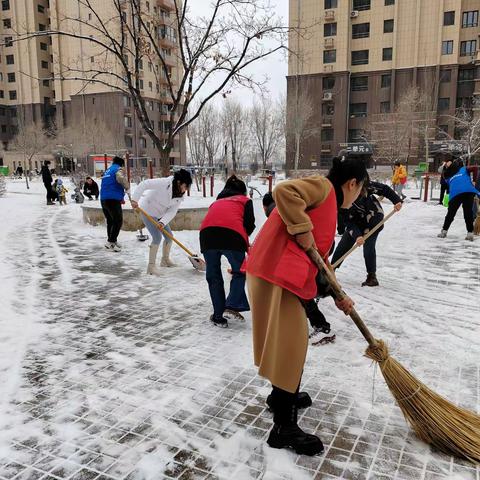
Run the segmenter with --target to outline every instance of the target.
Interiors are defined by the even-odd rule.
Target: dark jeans
[[[46,194],[46,198],[47,202],[51,202],[58,198],[57,194],[53,188],[51,184],[45,183],[44,184],[47,192]]]
[[[101,201],[102,208],[105,218],[106,218],[108,242],[114,243],[116,242],[121,228],[123,223],[123,216],[121,202],[120,200],[109,199]]]
[[[443,204],[443,201],[445,193],[447,193],[448,189],[447,183],[441,182],[440,191],[440,196],[439,203],[442,204]]]
[[[379,232],[376,232],[370,237],[366,240],[363,246],[363,252],[365,263],[366,269],[368,273],[376,273],[376,243]],[[353,237],[347,232],[345,232],[340,241],[334,253],[331,263],[334,263],[340,258],[354,245],[355,241]]]
[[[218,318],[222,317],[225,309],[230,309],[238,312],[250,310],[245,291],[245,283],[246,277],[244,273],[240,272],[240,269],[245,257],[245,252],[232,250],[222,250],[212,249],[204,251],[204,256],[206,263],[206,277],[214,310],[214,316]],[[230,284],[230,292],[226,299],[223,278],[221,267],[221,256],[225,256],[231,265],[232,273],[232,278]]]
[[[464,210],[463,211],[467,232],[473,232],[474,228],[473,206],[475,195],[474,193],[462,193],[449,200],[448,210],[444,221],[443,230],[448,230],[451,225],[461,204]]]

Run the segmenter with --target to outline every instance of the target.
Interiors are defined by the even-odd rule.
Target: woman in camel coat
[[[364,163],[347,157],[335,158],[328,177],[317,176],[280,183],[273,192],[276,206],[258,235],[250,251],[246,265],[247,281],[253,324],[254,361],[259,368],[259,374],[272,382],[271,406],[274,413],[274,426],[267,441],[270,446],[276,448],[292,448],[298,453],[312,455],[323,452],[323,445],[318,437],[304,433],[297,425],[298,392],[308,345],[308,329],[305,311],[299,299],[309,300],[315,296],[317,289],[315,279],[318,270],[305,252],[311,247],[315,247],[326,260],[335,236],[338,208],[349,208],[360,192],[367,175]],[[337,307],[347,314],[354,304],[348,297],[341,301],[336,301]]]

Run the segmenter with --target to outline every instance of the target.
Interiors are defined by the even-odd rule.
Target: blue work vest
[[[116,180],[116,175],[117,171],[121,168],[119,164],[114,164],[106,170],[102,179],[100,197],[101,200],[107,200],[111,199],[120,201],[124,199],[125,191],[124,187]]]
[[[447,179],[449,186],[449,199],[452,200],[456,196],[463,193],[474,193],[480,196],[480,192],[476,190],[472,182],[469,174],[466,167],[462,167],[456,174],[451,177]]]

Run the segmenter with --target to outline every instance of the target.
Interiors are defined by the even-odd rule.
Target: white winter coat
[[[136,188],[132,195],[132,199],[138,202],[140,207],[158,221],[166,225],[174,218],[184,197],[172,198],[173,176],[170,177],[144,180]]]

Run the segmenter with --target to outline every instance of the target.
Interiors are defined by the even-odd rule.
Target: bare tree
[[[196,121],[190,124],[187,129],[187,136],[189,147],[190,156],[194,164],[202,167],[206,166],[213,167],[218,154],[221,140],[221,133],[219,129],[220,123],[220,116],[218,110],[214,105],[208,103],[202,110]]]
[[[22,111],[17,117],[17,122],[16,133],[9,145],[9,150],[23,154],[25,169],[32,173],[32,161],[35,156],[41,154],[50,154],[54,144],[52,129],[46,129],[32,122],[26,122]],[[29,188],[28,177],[27,171],[25,174],[27,188]]]
[[[150,10],[148,3],[141,0],[77,0],[81,14],[62,14],[57,28],[37,32],[19,31],[12,41],[23,41],[38,37],[61,36],[86,42],[95,48],[95,61],[88,70],[77,64],[59,65],[55,77],[61,81],[80,81],[86,84],[100,84],[129,96],[141,125],[160,153],[161,164],[164,169],[168,168],[170,153],[181,131],[198,118],[203,108],[218,94],[226,94],[239,85],[260,89],[264,84],[253,76],[251,66],[277,52],[285,50],[289,29],[282,24],[269,0],[213,0],[203,16],[194,16],[189,8],[190,0],[171,0],[174,12],[169,19],[162,17],[159,9]],[[149,115],[141,80],[143,63],[152,63],[159,83],[165,84],[165,99],[169,105],[169,122],[165,122],[165,131],[163,135],[156,131]],[[161,43],[169,40],[173,48],[164,48]],[[198,99],[198,106],[193,110],[194,102]]]
[[[242,105],[237,101],[230,99],[228,99],[224,104],[221,116],[224,135],[227,143],[230,147],[232,164],[232,171],[236,173],[240,163],[241,163],[246,152],[248,132],[248,117],[246,112]]]
[[[280,143],[283,132],[282,124],[283,120],[282,116],[283,112],[280,106],[275,104],[268,98],[262,97],[260,101],[254,103],[250,112],[250,126],[252,137],[255,143],[255,146],[260,155],[263,170],[267,168],[267,165],[274,155]]]
[[[443,132],[448,138],[452,140],[455,139],[460,141],[464,144],[466,149],[465,158],[467,162],[480,153],[480,116],[474,115],[471,108],[462,107],[457,110],[455,117],[450,116],[450,118],[454,120],[455,124],[455,132],[453,137]]]
[[[297,95],[288,98],[288,103],[286,121],[286,134],[287,142],[294,145],[294,170],[298,170],[302,142],[320,133],[320,126],[315,120],[315,106],[313,100],[306,91],[302,91]]]

